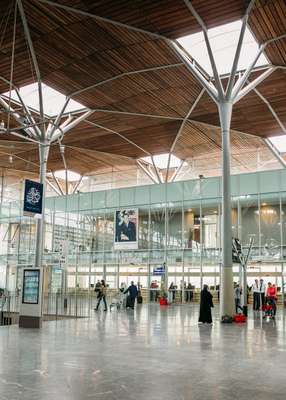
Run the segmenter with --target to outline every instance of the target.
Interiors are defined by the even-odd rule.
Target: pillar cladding
[[[231,186],[230,163],[230,128],[233,104],[230,102],[221,101],[218,106],[220,118],[222,138],[222,220],[222,264],[221,273],[220,296],[220,317],[226,316],[233,316],[234,312],[233,274],[232,263],[232,229],[231,206]]]

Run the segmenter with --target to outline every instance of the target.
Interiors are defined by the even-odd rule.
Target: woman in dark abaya
[[[212,294],[208,291],[208,286],[204,284],[202,292],[201,290],[200,302],[200,306],[199,323],[212,323],[212,321],[211,308],[214,307],[212,298],[213,298]]]

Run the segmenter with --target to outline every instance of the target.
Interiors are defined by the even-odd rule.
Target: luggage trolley
[[[124,307],[124,303],[126,302],[126,296],[123,291],[119,291],[119,292],[112,296],[109,308],[111,312],[112,308],[116,308],[118,311],[122,308]]]

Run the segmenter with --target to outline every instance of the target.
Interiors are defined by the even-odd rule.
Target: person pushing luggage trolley
[[[134,309],[135,299],[137,298],[138,294],[138,290],[136,286],[135,286],[133,281],[132,280],[131,284],[124,293],[128,293],[128,295],[126,303],[126,308],[129,308]]]

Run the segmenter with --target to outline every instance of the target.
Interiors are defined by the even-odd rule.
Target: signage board
[[[39,296],[40,274],[40,270],[38,269],[25,269],[23,275],[23,282],[22,303],[25,304],[38,304],[39,302]]]
[[[42,206],[43,188],[43,184],[33,181],[26,179],[25,181],[24,202],[24,213],[33,214],[42,214]]]
[[[163,265],[164,266],[154,267],[153,270],[153,275],[158,276],[159,276],[165,275],[165,266]]]

